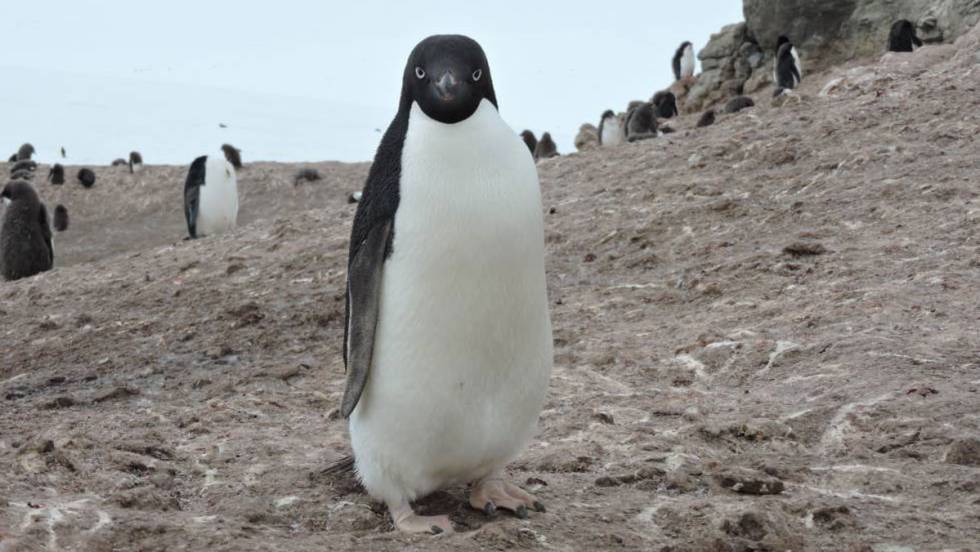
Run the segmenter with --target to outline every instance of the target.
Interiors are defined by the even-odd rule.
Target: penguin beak
[[[434,84],[437,97],[442,101],[447,103],[451,102],[457,97],[460,86],[460,82],[455,77],[451,71],[446,71]]]

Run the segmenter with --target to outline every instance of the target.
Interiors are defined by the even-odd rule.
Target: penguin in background
[[[625,139],[625,131],[622,119],[611,110],[606,110],[601,116],[598,129],[599,141],[599,146],[613,146],[621,144]]]
[[[714,124],[716,119],[716,112],[712,109],[707,109],[702,115],[696,125],[697,128],[702,128]]]
[[[651,103],[656,106],[657,116],[661,118],[671,118],[679,114],[676,102],[676,97],[672,92],[666,91],[660,91],[655,94],[651,100]]]
[[[236,174],[233,167],[224,156],[205,156],[197,157],[191,164],[185,181],[184,194],[184,211],[190,239],[218,234],[234,229],[236,225],[239,205]]]
[[[626,133],[627,141],[631,143],[637,141],[658,137],[656,116],[654,107],[652,103],[643,103],[629,111],[626,122]]]
[[[54,210],[53,223],[54,229],[59,232],[63,232],[67,230],[69,225],[69,218],[67,209],[64,205],[58,204]]]
[[[888,50],[892,52],[912,52],[923,45],[922,41],[917,37],[914,25],[909,21],[904,19],[900,19],[893,24],[890,30]]]
[[[447,486],[471,482],[469,505],[489,515],[503,508],[521,517],[545,509],[537,499],[509,481],[504,467],[518,456],[532,436],[543,405],[552,364],[552,336],[545,277],[543,215],[538,173],[523,141],[501,118],[486,56],[477,41],[458,35],[439,35],[424,39],[413,49],[404,70],[398,111],[383,137],[357,207],[351,234],[344,349],[348,380],[339,413],[348,419],[356,473],[370,495],[386,503],[397,529],[412,533],[439,533],[453,530],[448,515],[422,516],[415,513],[410,502]]]
[[[533,156],[535,161],[559,156],[556,145],[549,132],[545,132],[537,142]]]
[[[47,178],[48,182],[54,185],[60,185],[64,184],[65,180],[65,176],[64,167],[60,164],[56,163],[50,168]]]
[[[96,176],[94,172],[90,169],[86,168],[81,168],[77,174],[77,179],[81,185],[85,188],[90,188],[95,185],[96,180]]]
[[[24,143],[19,149],[16,155],[16,161],[24,161],[31,160],[32,155],[36,153],[35,149],[33,145],[29,143]]]
[[[780,36],[778,40],[777,52],[774,60],[773,79],[776,84],[776,89],[773,96],[778,96],[786,91],[796,88],[802,79],[802,69],[798,52],[795,46],[784,36]]]
[[[675,81],[688,80],[692,79],[695,71],[695,57],[692,42],[685,41],[679,46],[674,55],[672,61],[672,67],[675,78]]]
[[[139,172],[142,168],[143,164],[143,159],[141,155],[138,151],[132,151],[129,156],[128,166],[131,174],[135,174]]]
[[[53,268],[54,252],[51,227],[46,208],[31,185],[22,181],[14,181],[7,184],[0,193],[5,208],[0,229],[0,275],[7,280],[14,280],[31,276]]]
[[[67,157],[65,148],[63,146],[61,147],[60,148],[60,154],[62,159],[64,159]]]
[[[234,169],[238,170],[243,167],[241,159],[241,150],[229,144],[223,144],[221,147],[225,157],[233,167]]]
[[[532,156],[534,155],[537,145],[538,141],[533,132],[529,130],[523,130],[520,135],[522,139],[529,149]]]
[[[117,158],[112,161],[111,166],[115,167],[118,166],[124,166],[128,165],[128,161],[125,159],[121,158]]]

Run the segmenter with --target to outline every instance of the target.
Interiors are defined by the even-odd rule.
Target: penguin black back
[[[112,161],[111,165],[114,166],[124,166],[128,164],[128,160],[121,158],[117,158]]]
[[[520,135],[522,139],[529,149],[530,153],[533,155],[537,145],[537,139],[532,131],[528,130],[523,130]]]
[[[185,217],[190,238],[197,239],[197,218],[200,201],[200,188],[205,185],[206,173],[207,155],[196,158],[190,166],[185,182],[184,197]]]
[[[96,180],[96,176],[94,172],[90,169],[86,168],[81,168],[77,174],[77,178],[79,182],[83,187],[87,188],[91,188],[95,184]]]
[[[19,149],[17,153],[16,160],[21,161],[26,160],[30,160],[32,156],[35,152],[33,145],[29,143],[24,143]]]
[[[651,103],[656,106],[657,116],[661,118],[670,118],[676,116],[678,113],[676,102],[676,98],[672,92],[666,91],[660,91],[655,94],[651,100]]]
[[[799,69],[794,47],[790,42],[786,41],[781,44],[777,52],[775,74],[776,72],[776,79],[777,89],[783,89],[787,90],[795,88],[801,80],[802,76]]]
[[[3,220],[0,229],[0,273],[6,280],[14,280],[34,275],[51,269],[53,265],[52,233],[46,208],[41,202],[32,186],[27,182],[15,181],[7,184],[0,193],[5,206]]]
[[[294,177],[294,185],[298,185],[302,182],[311,182],[321,180],[322,177],[318,170],[314,168],[304,168],[297,172]]]
[[[54,185],[61,185],[65,183],[64,167],[60,164],[55,163],[50,169],[47,178],[48,182]]]
[[[557,147],[549,132],[544,132],[537,144],[534,156],[535,160],[545,159],[558,156]]]
[[[59,232],[63,232],[67,230],[69,225],[69,221],[67,208],[63,205],[60,204],[55,207],[53,218],[53,225],[55,230]]]
[[[682,76],[682,59],[685,53],[685,50],[689,47],[693,48],[692,42],[685,41],[676,50],[672,60],[672,69],[676,80],[681,80]]]
[[[242,151],[229,144],[223,144],[221,148],[226,158],[229,162],[236,170],[243,167],[240,154]]]
[[[626,134],[628,143],[657,137],[657,126],[655,109],[652,103],[642,103],[629,111],[626,123]]]
[[[755,105],[753,100],[749,97],[745,96],[736,96],[727,102],[724,109],[726,113],[734,113]]]
[[[714,124],[716,117],[715,111],[713,109],[709,109],[703,113],[698,122],[696,127],[705,127]]]
[[[902,19],[895,22],[890,29],[888,50],[894,52],[913,52],[917,47],[921,47],[923,43],[916,35],[914,25],[908,20]]]

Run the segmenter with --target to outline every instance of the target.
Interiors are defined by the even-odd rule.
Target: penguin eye
[[[415,70],[415,74],[418,79],[422,79],[425,78],[426,74],[424,70],[420,66],[416,66]]]
[[[472,78],[474,82],[476,82],[480,80],[482,76],[482,69],[476,69],[472,74]]]

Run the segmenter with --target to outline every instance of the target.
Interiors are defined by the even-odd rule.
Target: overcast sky
[[[670,59],[679,42],[691,40],[699,50],[721,26],[743,20],[740,0],[687,0],[683,2],[536,2],[503,0],[475,3],[417,0],[399,3],[364,0],[337,5],[311,1],[237,1],[173,0],[149,3],[118,0],[35,0],[4,5],[0,71],[4,76],[0,99],[9,111],[0,129],[0,147],[12,151],[23,141],[33,141],[43,156],[64,144],[73,162],[106,163],[136,147],[150,163],[183,163],[228,139],[243,149],[246,160],[369,160],[396,107],[402,69],[412,47],[426,35],[459,32],[479,40],[488,55],[502,114],[515,130],[553,131],[561,150],[568,151],[580,123],[595,122],[605,108],[624,109],[629,100],[646,98],[671,82]]]

